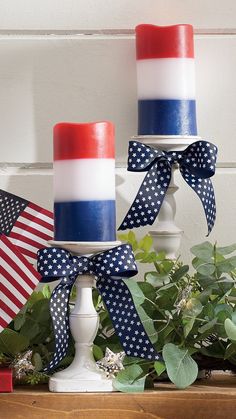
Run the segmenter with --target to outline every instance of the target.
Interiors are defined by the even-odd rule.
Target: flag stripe
[[[0,190],[1,211],[0,212],[0,232],[9,238],[10,240],[18,249],[31,263],[34,262],[37,257],[37,251],[43,247],[48,247],[48,241],[53,238],[53,213],[41,207],[22,198],[2,190]]]
[[[4,255],[4,259],[2,262],[2,267],[9,272],[12,278],[17,278],[17,280],[21,286],[25,288],[26,291],[29,295],[32,291],[33,287],[33,285],[29,278],[21,271],[17,265],[17,263],[13,262],[11,258],[6,254]]]
[[[30,260],[31,263],[34,263],[37,258],[37,254],[34,253],[27,249],[26,249],[18,244],[17,241],[15,244],[14,242],[14,238],[12,241],[15,246],[17,246],[18,250],[25,256],[27,256],[27,259]]]
[[[11,292],[15,294],[16,298],[23,304],[24,304],[26,299],[27,299],[29,294],[26,291],[19,283],[15,278],[11,276],[9,272],[7,270],[6,271],[2,265],[1,268],[2,274],[1,281]]]
[[[24,208],[26,209],[21,213],[21,216],[24,216],[30,220],[35,222],[37,224],[41,225],[45,227],[50,231],[54,230],[53,229],[53,226],[50,219],[47,218],[49,217],[43,217],[43,216],[40,212],[36,212],[29,207]]]
[[[1,297],[1,292],[0,294],[0,307],[11,319],[10,321],[15,317],[17,312],[13,311],[9,306],[9,305],[6,304]]]
[[[13,293],[2,283],[0,283],[0,293],[3,293],[8,299],[9,300],[15,305],[17,309],[20,309],[22,307],[22,303],[24,303],[25,299],[23,298],[22,297],[20,302]],[[16,292],[15,288],[12,289],[14,289],[14,293],[18,294],[20,294]]]
[[[42,215],[43,214],[49,218],[49,222],[53,221],[53,213],[50,211],[46,209],[39,206],[38,205],[31,202],[30,201],[28,207],[32,208],[34,210],[38,213],[39,211]]]
[[[38,230],[30,225],[28,225],[18,220],[13,228],[14,231],[19,232],[23,230],[23,234],[35,236],[39,239],[41,239],[47,241],[52,239],[52,234],[47,234],[42,231]]]
[[[35,287],[38,283],[41,275],[35,270],[19,251],[17,247],[13,245],[7,237],[2,234],[0,236],[0,312],[0,331],[7,326],[20,310],[25,303]]]
[[[10,323],[11,319],[0,307],[0,324],[1,326],[0,331],[1,331]]]
[[[9,240],[7,237],[3,236],[1,237],[3,237],[2,241],[4,241],[6,246],[10,249],[14,258],[17,259],[17,262],[21,261],[21,265],[23,265],[23,273],[24,273],[26,269],[29,276],[32,276],[38,278],[33,280],[37,283],[41,276],[40,275],[27,261],[24,257],[16,248]]]
[[[44,221],[36,218],[30,214],[29,214],[25,211],[23,211],[18,219],[18,221],[19,221],[25,224],[27,229],[27,225],[28,225],[34,228],[39,231],[39,230],[45,232],[43,233],[48,234],[52,235],[53,227],[54,226],[50,225]]]
[[[45,247],[45,241],[41,242],[37,242],[31,238],[25,235],[23,237],[23,235],[16,232],[15,233],[15,228],[14,231],[11,232],[10,236],[11,238],[16,240],[15,244],[16,246],[16,243],[21,242],[25,245],[26,249],[32,250],[33,252],[37,252],[37,250],[43,247]]]
[[[20,278],[24,279],[25,282],[32,288],[34,288],[36,284],[37,284],[40,277],[38,273],[30,264],[26,263],[25,259],[18,251],[16,255],[15,249],[15,245],[14,247],[8,239],[4,244],[7,248],[5,249],[5,253],[4,257],[5,261],[7,260],[10,267],[13,267],[14,269],[18,274]],[[4,264],[4,259],[3,261]]]

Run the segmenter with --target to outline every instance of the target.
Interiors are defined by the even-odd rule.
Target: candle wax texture
[[[114,128],[112,122],[95,122],[82,124],[66,123],[59,123],[54,128],[54,239],[58,241],[114,241],[116,237],[115,198],[115,163],[114,140]]]
[[[179,135],[192,136],[197,135],[196,116],[195,89],[194,54],[193,39],[193,30],[192,26],[183,24],[164,27],[146,24],[141,24],[136,27],[137,86],[138,96],[138,135]]]

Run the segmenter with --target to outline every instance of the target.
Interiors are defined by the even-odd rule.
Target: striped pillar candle
[[[194,47],[193,44],[193,29],[191,25],[182,24],[178,25],[163,27],[147,24],[141,24],[136,27],[137,84],[138,94],[138,135],[176,135],[193,136],[197,135],[195,97]]]
[[[115,164],[114,141],[114,125],[110,122],[95,122],[78,124],[70,123],[58,123],[54,128],[54,239],[58,241],[114,241],[116,237],[115,206]]]

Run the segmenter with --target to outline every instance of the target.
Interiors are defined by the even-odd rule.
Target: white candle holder
[[[178,163],[172,166],[172,174],[170,184],[160,210],[157,219],[159,220],[155,226],[155,229],[150,230],[149,233],[153,240],[153,246],[156,252],[164,251],[168,259],[176,259],[180,245],[183,232],[180,228],[176,226],[175,222],[176,206],[175,193],[179,188],[175,183],[174,175],[175,171],[178,167]],[[192,143],[201,139],[199,136],[152,136],[146,135],[142,136],[140,135],[131,137],[131,141],[136,141],[164,151],[182,151],[186,149],[188,145],[192,144]]]
[[[49,390],[52,392],[108,392],[115,391],[112,384],[112,379],[106,377],[104,372],[100,371],[96,365],[93,355],[93,342],[97,333],[99,325],[99,316],[94,307],[92,297],[92,288],[96,286],[93,275],[79,275],[76,280],[75,284],[77,289],[75,306],[70,315],[70,329],[75,342],[75,356],[70,366],[63,370],[54,374],[49,381]],[[117,241],[111,242],[73,242],[51,241],[48,243],[56,247],[61,247],[69,251],[74,255],[85,256],[89,257],[95,254],[118,246],[121,242]]]

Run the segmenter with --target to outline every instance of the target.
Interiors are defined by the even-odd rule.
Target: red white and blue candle
[[[193,136],[197,135],[196,114],[195,89],[194,54],[193,33],[193,29],[192,25],[182,24],[164,27],[147,24],[142,24],[135,27],[136,35],[137,79],[138,103],[138,135],[170,135]]]
[[[116,237],[115,183],[115,161],[114,138],[114,127],[112,123],[106,122],[83,123],[79,124],[73,123],[60,123],[54,126],[54,239],[58,241],[114,241]]]

